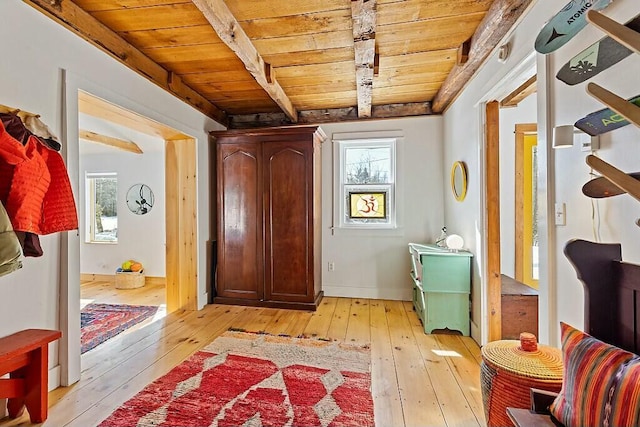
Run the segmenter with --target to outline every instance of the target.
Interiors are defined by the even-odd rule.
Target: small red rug
[[[140,306],[116,304],[95,304],[91,303],[84,307],[81,311],[81,353],[85,353],[100,344],[133,326],[154,315],[158,311],[158,306]]]
[[[165,375],[152,383],[109,416],[99,427],[138,427],[165,426],[169,427],[238,426],[373,426],[373,402],[371,393],[370,352],[368,346],[358,346],[306,338],[296,338],[232,331],[228,331]]]

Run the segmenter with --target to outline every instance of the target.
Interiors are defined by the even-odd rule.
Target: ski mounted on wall
[[[632,50],[626,47],[608,35],[575,56],[561,68],[556,77],[558,79],[569,85],[573,85],[581,83],[609,68],[632,54]],[[637,32],[640,32],[640,14],[633,19],[625,24],[625,26]]]
[[[598,135],[618,129],[627,125],[631,122],[640,127],[640,95],[634,97],[628,100],[622,98],[591,82],[587,87],[587,92],[594,97],[609,107],[592,113],[579,120],[575,123],[575,127],[592,136]]]
[[[625,194],[626,192],[614,184],[604,176],[600,176],[590,180],[582,186],[582,193],[586,196],[592,198],[605,198]],[[627,173],[627,175],[636,180],[640,181],[640,172],[636,172],[632,173]]]
[[[588,155],[585,162],[592,168],[603,175],[603,176],[624,193],[627,193],[640,202],[640,182],[631,175],[627,174],[601,159],[593,155]]]
[[[540,31],[535,41],[535,50],[540,53],[545,54],[551,53],[565,44],[583,29],[587,24],[586,15],[589,10],[601,10],[607,7],[613,0],[572,0],[559,11]]]

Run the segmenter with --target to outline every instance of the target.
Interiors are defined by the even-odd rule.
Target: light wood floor
[[[307,335],[371,344],[372,393],[374,398],[375,423],[379,427],[414,426],[485,426],[480,386],[480,349],[471,338],[452,335],[425,335],[410,302],[326,297],[316,312],[218,305],[210,305],[197,312],[176,312],[127,334],[122,334],[82,356],[82,380],[71,387],[60,388],[50,393],[50,411],[45,426],[60,427],[65,426],[88,427],[97,425],[115,409],[155,379],[210,342],[230,327],[256,331],[262,330],[272,334]],[[92,284],[91,291],[97,300],[109,294],[113,302],[122,302],[112,287]],[[29,425],[27,415],[19,419],[0,421],[1,427]],[[88,287],[82,297],[90,296]]]

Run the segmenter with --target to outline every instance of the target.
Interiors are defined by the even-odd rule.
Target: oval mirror
[[[467,175],[466,166],[464,162],[460,161],[456,161],[453,165],[451,171],[451,185],[453,194],[457,201],[463,201],[466,195],[467,189]]]

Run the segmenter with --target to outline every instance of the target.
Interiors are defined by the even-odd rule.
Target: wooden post
[[[499,163],[499,102],[492,101],[486,104],[486,123],[485,127],[486,141],[486,158],[485,162],[486,174],[487,244],[487,284],[488,320],[488,341],[501,340],[501,294],[500,261],[500,186]]]

